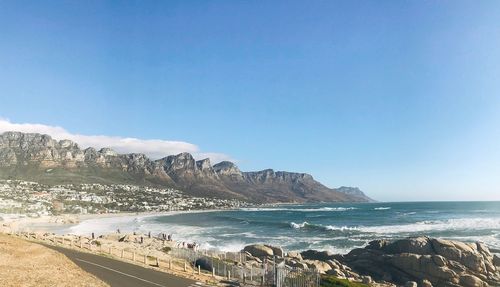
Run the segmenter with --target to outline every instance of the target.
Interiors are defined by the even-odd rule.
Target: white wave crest
[[[294,222],[292,222],[291,221],[290,226],[295,229],[299,229],[304,227],[309,224],[308,222],[304,222],[299,224]]]
[[[344,226],[339,227],[337,226],[327,225],[329,226],[325,226],[326,231],[327,230],[344,231],[349,231],[358,230],[358,227]]]
[[[374,210],[388,210],[392,208],[390,207],[378,207],[374,208]]]
[[[463,218],[461,219],[435,220],[436,221],[423,221],[410,224],[395,225],[375,226],[365,227],[361,226],[357,229],[362,232],[385,234],[408,233],[416,233],[432,231],[461,230],[477,230],[500,229],[500,218]]]

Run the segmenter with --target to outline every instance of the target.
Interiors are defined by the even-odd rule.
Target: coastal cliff
[[[242,172],[234,163],[226,161],[212,165],[209,159],[195,160],[191,154],[183,153],[172,155],[156,160],[149,159],[146,155],[138,153],[119,154],[108,148],[97,149],[90,147],[82,150],[76,143],[69,140],[54,140],[50,136],[34,133],[6,132],[0,135],[0,178],[32,180],[48,184],[75,183],[121,183],[141,185],[152,185],[177,188],[193,196],[226,198],[243,200],[260,203],[342,202],[368,202],[373,201],[357,188],[343,187],[336,189],[327,187],[317,181],[309,174],[280,171],[269,169],[253,172]]]

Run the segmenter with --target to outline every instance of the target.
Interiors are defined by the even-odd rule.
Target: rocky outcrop
[[[249,254],[254,257],[260,258],[267,257],[273,257],[274,253],[272,248],[262,244],[252,244],[254,245],[249,245],[244,247],[243,251],[248,253]]]
[[[177,188],[195,196],[202,196],[238,199],[262,203],[281,202],[355,202],[371,200],[360,191],[347,192],[348,188],[331,189],[314,180],[310,174],[275,171],[271,169],[255,172],[241,172],[235,164],[225,161],[212,166],[209,158],[196,161],[190,153],[181,153],[153,161],[143,154],[119,154],[108,148],[97,150],[91,147],[82,150],[76,143],[69,140],[56,141],[47,135],[15,132],[6,132],[0,135],[0,178],[13,178],[35,180],[44,183],[54,183],[69,182],[76,183],[90,181],[94,183],[120,183],[148,185],[154,184]]]
[[[219,176],[224,176],[236,178],[242,178],[243,176],[242,172],[239,169],[234,163],[227,161],[223,161],[219,163],[214,165],[213,167],[217,174],[221,175]]]
[[[399,240],[392,242],[377,240],[370,243],[367,247],[353,250],[341,259],[342,263],[349,266],[360,274],[367,274],[376,279],[391,281],[400,284],[404,284],[409,281],[421,282],[418,286],[428,284],[423,281],[428,280],[435,287],[441,286],[446,287],[500,286],[500,273],[494,262],[494,257],[483,243],[468,243],[423,237]]]
[[[276,257],[272,246],[262,244],[252,245],[245,247],[248,262],[274,261],[278,264],[284,264],[290,267],[302,269],[315,269],[321,273],[356,282],[363,282],[371,286],[385,286],[466,287],[477,287],[500,286],[500,271],[498,267],[498,259],[483,243],[467,243],[424,237],[418,237],[392,241],[380,240],[372,241],[364,248],[355,249],[345,255],[333,254],[326,251],[307,250],[300,253],[292,251],[287,253],[282,257]]]
[[[323,261],[327,262],[326,261],[334,259],[334,255],[331,253],[327,251],[308,250],[300,253],[300,254],[303,259],[318,260]]]

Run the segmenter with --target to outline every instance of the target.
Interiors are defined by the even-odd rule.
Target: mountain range
[[[225,161],[212,165],[209,159],[195,160],[191,154],[183,153],[172,155],[156,160],[149,159],[146,155],[138,153],[119,154],[108,148],[97,149],[90,147],[82,150],[75,142],[68,140],[54,140],[48,135],[34,133],[6,132],[0,135],[0,178],[30,180],[48,184],[91,183],[149,185],[177,188],[193,196],[212,197],[242,200],[259,203],[344,202],[366,202],[373,201],[357,188],[351,187],[329,188],[315,180],[308,174],[265,169],[261,171],[243,172],[232,162]]]

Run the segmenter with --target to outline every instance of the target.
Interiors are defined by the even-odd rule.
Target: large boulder
[[[333,254],[327,251],[308,250],[300,253],[303,259],[316,260],[323,261],[327,262],[326,261],[333,259]]]
[[[271,249],[272,249],[274,257],[275,256],[280,257],[284,257],[284,252],[282,248],[280,247],[273,246],[269,245],[264,245],[267,247]]]
[[[500,257],[499,257],[496,255],[494,255],[493,262],[494,266],[499,267],[500,267]]]
[[[407,282],[423,282],[419,285],[442,287],[477,286],[500,286],[500,276],[497,259],[492,255],[487,246],[481,243],[469,243],[424,237],[400,239],[392,242],[384,240],[371,241],[367,247],[355,249],[341,258],[341,263],[350,266],[358,273],[372,276],[375,280],[384,280],[403,285]]]
[[[303,259],[300,253],[296,251],[289,251],[286,255],[286,257],[298,260],[303,260]]]
[[[274,252],[273,249],[267,246],[260,244],[252,244],[254,245],[249,245],[244,247],[243,251],[246,252],[247,252],[253,256],[254,257],[262,258],[263,257],[274,256]]]
[[[302,262],[306,264],[309,268],[314,269],[323,274],[332,269],[330,265],[327,263],[322,261],[316,260],[303,260]]]
[[[307,269],[309,268],[307,264],[305,262],[293,259],[287,258],[285,260],[285,265],[290,267],[302,269]]]

